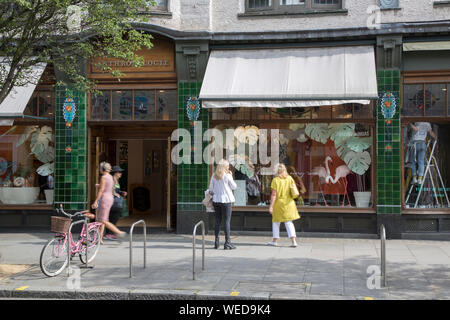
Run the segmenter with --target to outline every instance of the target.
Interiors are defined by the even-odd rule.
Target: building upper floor
[[[214,0],[157,0],[157,5],[149,16],[148,23],[179,31],[209,32],[218,33],[249,32],[266,32],[319,30],[357,28],[364,29],[379,28],[383,26],[401,23],[444,21],[450,21],[450,1],[446,0],[228,0],[224,1]]]

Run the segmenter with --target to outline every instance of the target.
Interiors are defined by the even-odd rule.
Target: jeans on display
[[[419,176],[423,177],[425,168],[425,159],[427,148],[426,142],[424,141],[414,141],[415,149],[415,155],[413,155],[411,163],[412,163],[411,169],[412,173],[412,176]]]
[[[230,225],[232,213],[232,203],[219,203],[213,202],[214,207],[215,211],[215,237],[218,238],[219,236],[221,223],[223,217],[225,221],[225,229],[224,227],[225,235],[225,244],[229,244],[231,243],[230,238]]]

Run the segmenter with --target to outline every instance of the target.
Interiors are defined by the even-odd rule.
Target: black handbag
[[[121,197],[114,196],[114,199],[113,208],[122,209],[123,209],[123,198]]]

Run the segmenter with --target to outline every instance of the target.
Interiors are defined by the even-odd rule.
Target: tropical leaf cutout
[[[36,126],[28,126],[25,130],[16,144],[16,147],[18,147],[24,143],[29,138],[31,134],[37,130],[39,128]]]
[[[372,144],[372,138],[368,137],[364,138],[357,137],[353,137],[348,139],[345,143],[347,148],[353,151],[358,153],[363,151],[369,148]]]
[[[345,141],[350,138],[355,136],[355,124],[353,123],[344,123],[340,124],[331,124],[328,126],[330,139],[335,142],[335,145],[340,145]]]
[[[35,153],[35,157],[40,161],[44,163],[48,163],[53,161],[55,156],[55,151],[54,147],[50,146],[49,146],[43,150],[43,151],[39,153]]]
[[[346,163],[350,170],[357,174],[362,175],[367,171],[370,166],[371,162],[371,158],[370,154],[366,151],[358,153],[357,153],[353,151],[349,151],[344,155],[343,159],[345,163]]]
[[[39,175],[43,176],[47,176],[51,174],[53,174],[54,170],[54,164],[53,162],[51,163],[47,163],[39,167],[36,171]]]
[[[321,143],[325,145],[329,137],[329,133],[328,126],[327,124],[308,124],[305,129],[305,131],[306,135],[310,137],[313,140]]]
[[[31,138],[30,147],[32,153],[36,154],[40,154],[44,152],[45,150],[49,145],[49,144],[52,140],[52,130],[49,126],[44,126],[39,131],[39,129],[35,132],[33,134]]]

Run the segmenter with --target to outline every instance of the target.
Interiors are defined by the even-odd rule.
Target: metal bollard
[[[385,245],[386,241],[386,236],[385,229],[384,225],[381,225],[380,228],[381,249],[381,283],[382,287],[386,287],[386,249]]]
[[[132,240],[134,227],[136,224],[143,223],[144,237],[144,266],[142,267],[146,268],[146,225],[144,220],[139,220],[132,225],[130,229],[129,251],[130,264],[129,267],[129,277],[132,278]]]
[[[193,241],[192,239],[193,245],[193,280],[195,280],[195,249],[196,231],[198,226],[201,225],[202,227],[202,271],[206,270],[205,269],[205,226],[204,221],[200,221],[194,226],[193,237]]]

